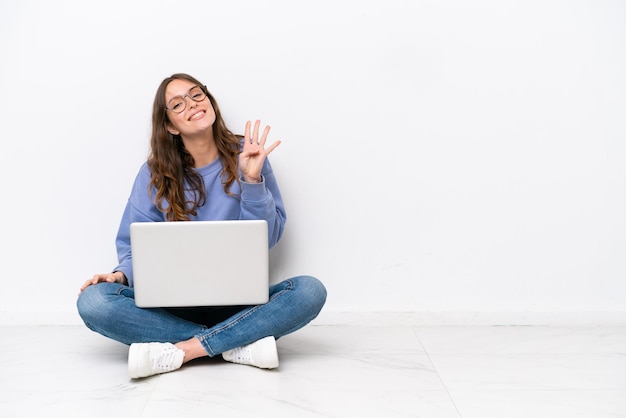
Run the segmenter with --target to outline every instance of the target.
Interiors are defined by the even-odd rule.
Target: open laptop
[[[135,297],[137,307],[172,307],[254,305],[266,303],[269,298],[268,226],[265,220],[233,220],[227,221],[152,222],[132,223],[130,229]]]

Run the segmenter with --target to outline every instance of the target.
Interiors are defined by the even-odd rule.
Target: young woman
[[[135,305],[129,231],[131,222],[264,219],[268,222],[269,248],[278,242],[283,232],[286,216],[280,191],[267,157],[281,142],[277,141],[266,148],[269,125],[259,134],[260,122],[246,123],[243,139],[235,135],[227,128],[214,98],[202,83],[187,74],[175,74],[163,80],[157,91],[153,108],[150,156],[137,175],[120,224],[116,240],[119,264],[111,273],[96,274],[81,286],[77,304],[78,312],[88,328],[105,336],[129,345],[128,370],[133,379],[176,370],[189,361],[199,357],[221,355],[227,361],[269,369],[279,367],[275,340],[304,326],[317,316],[326,301],[326,289],[320,281],[310,276],[294,277],[270,286],[270,302],[257,306],[141,309]]]

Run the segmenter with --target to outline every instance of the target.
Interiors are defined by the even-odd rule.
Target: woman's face
[[[191,137],[211,130],[216,117],[215,112],[208,97],[202,92],[196,88],[196,85],[189,81],[180,79],[175,79],[167,85],[165,93],[165,101],[168,107],[167,113],[170,121],[167,128],[170,133],[184,137]],[[193,100],[203,97],[200,101]]]

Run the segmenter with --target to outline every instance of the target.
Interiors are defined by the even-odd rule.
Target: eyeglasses
[[[187,103],[186,98],[187,96],[196,102],[200,102],[207,97],[203,89],[199,86],[193,86],[184,96],[176,96],[169,100],[166,109],[171,111],[175,113],[180,113],[184,111],[187,107]]]

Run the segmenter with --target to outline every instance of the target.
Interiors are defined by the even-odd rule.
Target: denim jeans
[[[80,295],[77,301],[78,312],[88,328],[105,336],[128,345],[137,342],[169,342],[174,343],[197,337],[211,358],[231,349],[251,343],[267,336],[273,336],[277,339],[304,326],[316,317],[321,310],[326,300],[326,289],[320,281],[310,276],[298,276],[270,286],[270,300],[265,304],[255,306],[184,308],[173,309],[163,308],[139,308],[134,303],[134,289],[118,283],[101,283],[87,287]]]

